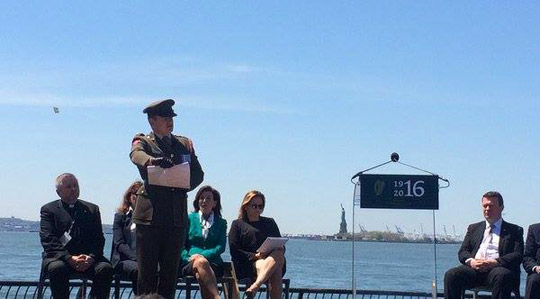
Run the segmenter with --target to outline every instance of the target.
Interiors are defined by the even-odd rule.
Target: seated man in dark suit
[[[79,193],[79,187],[77,179],[73,174],[66,173],[60,175],[56,180],[56,191],[60,198],[43,206],[41,210],[40,233],[41,243],[44,248],[42,270],[49,277],[51,284],[51,290],[54,298],[69,298],[69,283],[68,278],[70,273],[85,273],[93,282],[93,287],[90,293],[90,298],[108,298],[113,271],[110,262],[103,256],[104,240],[99,209],[96,205],[78,199]]]
[[[529,227],[525,245],[525,250],[523,260],[523,266],[526,272],[528,273],[526,286],[525,297],[527,299],[536,299],[540,298],[540,223],[529,226]]]
[[[458,254],[459,260],[463,265],[451,269],[446,272],[444,280],[444,290],[445,298],[455,299],[460,298],[463,291],[469,288],[486,285],[492,288],[492,298],[509,298],[513,288],[519,285],[520,265],[523,254],[523,228],[502,220],[502,212],[504,208],[503,196],[498,192],[492,191],[483,195],[482,202],[484,221],[470,225]]]

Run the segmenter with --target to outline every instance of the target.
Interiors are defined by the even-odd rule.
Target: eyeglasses
[[[264,209],[264,205],[262,204],[251,204],[250,206],[254,209],[260,209],[260,210]]]

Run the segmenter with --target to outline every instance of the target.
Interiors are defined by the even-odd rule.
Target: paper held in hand
[[[284,244],[288,241],[288,238],[282,237],[267,237],[266,239],[256,252],[266,253],[270,253],[275,250],[283,248]]]
[[[185,162],[185,163],[175,165],[172,167],[164,169],[158,166],[147,166],[149,184],[152,185],[163,186],[177,188],[190,189],[190,167],[189,163]]]

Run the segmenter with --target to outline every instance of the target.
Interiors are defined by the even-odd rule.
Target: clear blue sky
[[[440,209],[437,213],[438,229],[455,227],[462,235],[468,223],[481,220],[480,197],[486,190],[499,190],[506,199],[505,220],[525,226],[538,221],[540,129],[540,4],[536,2],[393,2],[261,1],[151,2],[135,1],[49,2],[4,1],[0,3],[0,124],[2,166],[0,215],[38,220],[40,206],[56,198],[53,179],[62,172],[73,172],[80,179],[81,197],[101,205],[103,223],[112,223],[114,210],[128,184],[139,176],[135,166],[127,159],[133,134],[150,130],[141,109],[154,100],[169,98],[177,99],[175,133],[191,137],[206,173],[205,182],[222,191],[225,218],[232,222],[245,192],[256,187],[267,195],[266,215],[274,217],[285,233],[337,233],[343,202],[351,230],[352,186],[349,180],[355,172],[388,160],[390,152],[399,151],[403,162],[427,169],[450,179],[451,187],[440,192]],[[372,230],[399,225],[408,230],[431,227],[431,211],[357,210],[357,222]],[[389,173],[409,173],[409,169],[393,165],[382,170]],[[52,106],[60,106],[61,114],[54,114]]]

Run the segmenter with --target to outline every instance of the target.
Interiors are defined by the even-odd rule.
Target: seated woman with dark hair
[[[134,181],[124,193],[122,202],[118,208],[114,218],[113,229],[113,242],[112,247],[111,262],[115,272],[132,281],[133,294],[137,295],[137,275],[138,275],[135,244],[136,240],[136,229],[135,225],[132,221],[133,210],[135,207],[137,195],[136,194],[139,189],[143,184],[141,181]]]
[[[181,276],[195,276],[201,288],[202,298],[219,298],[216,277],[221,277],[223,274],[223,261],[220,255],[224,252],[226,244],[226,236],[227,222],[221,216],[221,204],[220,193],[210,186],[204,186],[199,189],[193,202],[195,212],[189,214],[188,219],[189,223],[185,245],[181,253],[182,261]]]
[[[250,297],[254,297],[262,283],[268,283],[270,296],[273,299],[281,298],[282,288],[282,277],[286,270],[285,264],[284,249],[278,249],[268,253],[262,253],[257,251],[267,237],[281,237],[279,229],[277,225],[273,219],[261,216],[265,206],[265,197],[261,192],[253,190],[248,192],[245,196],[240,208],[238,218],[232,222],[229,234],[229,244],[231,256],[238,279],[250,278],[254,281],[246,291],[246,296]]]

